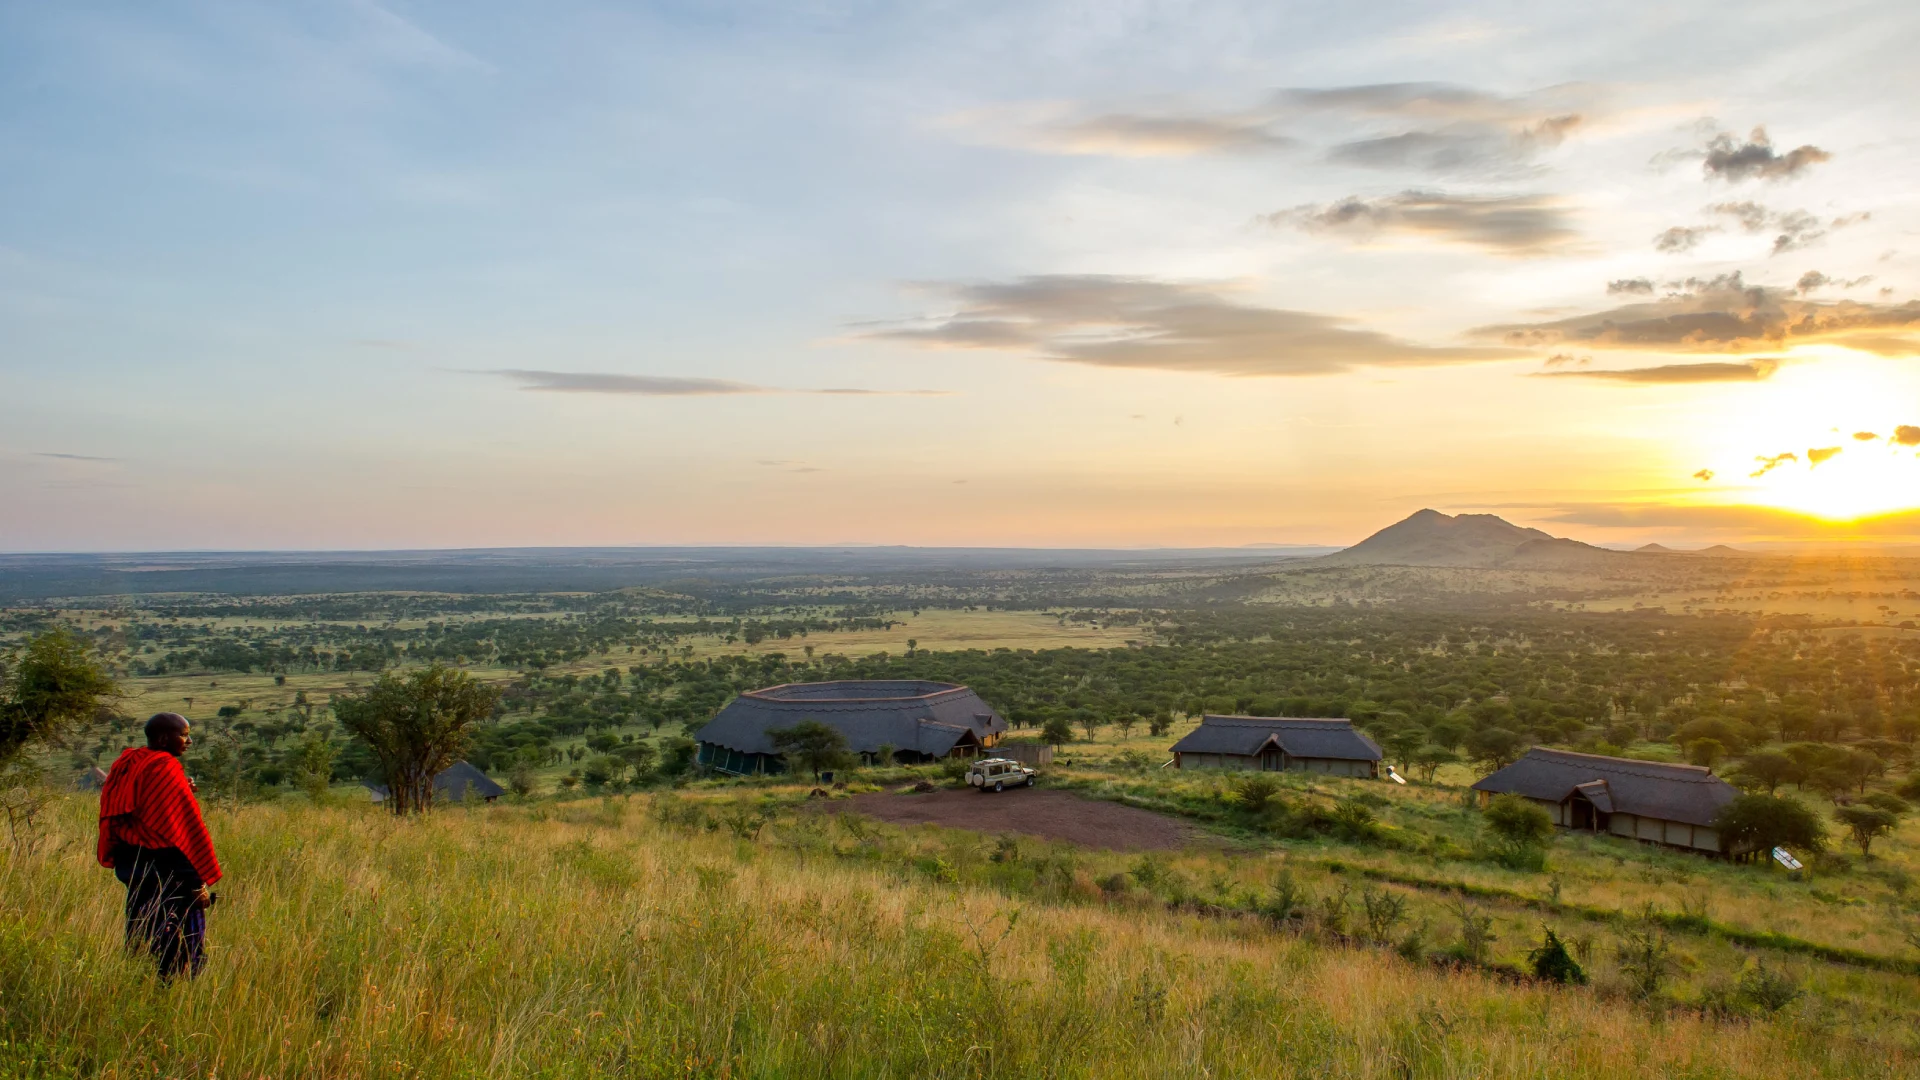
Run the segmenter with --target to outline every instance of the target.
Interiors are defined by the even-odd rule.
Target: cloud
[[[1549,356],[1544,362],[1544,366],[1550,369],[1564,366],[1570,364],[1577,364],[1581,366],[1590,365],[1592,358],[1588,356],[1577,356],[1562,353]]]
[[[1570,83],[1512,97],[1440,82],[1281,89],[1261,101],[1235,108],[1159,105],[1125,109],[1026,104],[971,111],[946,118],[949,125],[971,130],[994,142],[1046,153],[1142,157],[1261,153],[1319,144],[1333,163],[1358,167],[1452,174],[1507,170],[1526,164],[1580,127],[1599,102],[1594,87]]]
[[[1863,212],[1839,216],[1824,222],[1816,216],[1803,210],[1776,211],[1751,200],[1716,203],[1706,209],[1711,213],[1732,218],[1741,229],[1749,234],[1778,229],[1771,252],[1776,255],[1805,248],[1825,238],[1830,230],[1841,228],[1871,219],[1871,213]]]
[[[626,375],[601,373],[505,369],[493,373],[519,381],[523,390],[542,392],[624,394],[651,396],[696,396],[772,393],[769,388],[734,381],[706,378]]]
[[[1711,226],[1688,227],[1676,226],[1667,229],[1655,236],[1653,241],[1655,249],[1664,253],[1683,253],[1693,250],[1708,236],[1720,231],[1719,227]]]
[[[518,369],[502,369],[483,373],[498,375],[520,382],[522,390],[537,392],[613,394],[674,397],[773,394],[847,395],[864,396],[943,396],[951,392],[938,390],[883,390],[840,388],[810,389],[786,389],[711,378],[664,376],[645,376],[584,372],[570,372]]]
[[[1269,119],[1254,117],[1250,118],[1109,114],[1081,120],[1062,121],[1043,126],[1040,133],[1047,148],[1057,153],[1134,157],[1189,156],[1210,153],[1273,151],[1293,147],[1298,141],[1269,129]]]
[[[1568,211],[1552,198],[1538,195],[1488,196],[1460,196],[1413,190],[1370,200],[1355,196],[1333,203],[1304,205],[1260,217],[1262,222],[1275,227],[1293,226],[1310,232],[1334,232],[1357,237],[1385,234],[1415,235],[1480,247],[1511,255],[1541,255],[1562,247],[1577,234],[1570,226]]]
[[[1710,482],[1715,476],[1714,470],[1704,468],[1693,474],[1693,478],[1704,482]]]
[[[117,457],[98,456],[59,452],[34,452],[34,456],[52,459],[90,463],[116,463],[124,460]]]
[[[1811,145],[1802,145],[1782,155],[1776,152],[1764,127],[1756,127],[1744,143],[1730,133],[1716,133],[1701,152],[1704,173],[1708,178],[1739,182],[1751,179],[1774,181],[1792,178],[1816,164],[1831,160],[1831,153]]]
[[[1802,294],[1809,293],[1832,283],[1832,279],[1819,271],[1808,271],[1799,278],[1795,286],[1795,291]]]
[[[905,343],[930,348],[988,349],[1026,352],[1045,359],[1104,367],[1193,372],[1246,377],[1324,374],[1365,366],[1440,364],[1512,358],[1513,351],[1501,348],[1425,346],[1354,326],[1349,318],[1253,305],[1230,299],[1217,287],[1140,278],[1091,275],[1043,275],[1002,282],[930,286],[957,305],[951,314],[864,328],[855,335],[863,340]]]
[[[1920,300],[1899,304],[1877,304],[1846,300],[1820,301],[1799,296],[1791,290],[1748,285],[1738,272],[1720,277],[1663,283],[1671,292],[1657,299],[1558,320],[1485,326],[1474,330],[1475,336],[1525,348],[1583,347],[1638,350],[1649,349],[1711,353],[1748,353],[1816,342],[1837,344],[1882,355],[1896,356],[1920,354],[1920,316]]]
[[[1881,438],[1877,433],[1864,431],[1856,431],[1852,437],[1857,441],[1867,442],[1872,441],[1877,441]]]
[[[1760,464],[1760,468],[1749,475],[1753,478],[1758,478],[1778,467],[1789,462],[1797,463],[1800,459],[1797,454],[1790,452],[1769,456],[1757,456],[1754,460]]]
[[[1843,452],[1843,447],[1839,446],[1821,448],[1810,448],[1807,452],[1807,459],[1810,467],[1816,467],[1837,456]]]
[[[1920,426],[1910,425],[1900,425],[1895,430],[1891,440],[1902,446],[1920,446]]]
[[[1654,291],[1654,285],[1650,279],[1643,278],[1614,280],[1608,283],[1607,290],[1608,295],[1634,294],[1643,295],[1652,295]]]
[[[1539,376],[1588,378],[1639,384],[1674,384],[1720,382],[1746,382],[1766,380],[1778,368],[1778,360],[1771,358],[1757,358],[1752,360],[1736,362],[1714,362],[1668,365],[1631,369],[1609,369],[1536,372]]]

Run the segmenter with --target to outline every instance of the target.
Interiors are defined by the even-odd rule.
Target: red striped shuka
[[[144,747],[127,748],[113,764],[102,787],[97,858],[102,867],[115,867],[114,849],[118,844],[150,849],[178,849],[187,859],[206,886],[218,881],[223,874],[193,791],[179,759],[166,752]]]

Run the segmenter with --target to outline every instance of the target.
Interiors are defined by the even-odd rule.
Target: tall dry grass
[[[229,876],[211,921],[212,960],[199,980],[165,989],[118,948],[120,887],[91,860],[91,802],[72,798],[54,816],[47,842],[0,863],[0,1076],[403,1077],[1450,1076],[1912,1076],[1917,1063],[1911,1033],[1862,1038],[1813,1013],[1789,1022],[1724,1025],[1686,1015],[1658,1018],[1591,993],[1514,986],[1407,964],[1383,952],[1324,947],[1247,920],[1211,920],[1153,910],[1010,902],[1001,894],[936,883],[901,867],[812,858],[774,843],[656,825],[638,800],[441,811],[422,821],[397,821],[361,807],[251,806],[211,814]]]

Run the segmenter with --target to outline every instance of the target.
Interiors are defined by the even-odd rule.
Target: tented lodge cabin
[[[699,764],[721,772],[745,775],[783,772],[787,766],[770,733],[810,720],[837,729],[846,740],[848,749],[867,762],[889,752],[893,763],[916,764],[952,756],[971,757],[996,744],[1006,729],[1006,721],[971,689],[957,684],[919,680],[845,680],[781,685],[740,694],[697,733]]]
[[[1706,767],[1627,759],[1536,747],[1517,761],[1473,784],[1483,806],[1496,794],[1516,794],[1542,805],[1562,828],[1635,839],[1693,851],[1722,853],[1720,838],[1710,825],[1718,811],[1738,795],[1737,790]]]
[[[1255,771],[1301,771],[1377,779],[1382,753],[1378,746],[1347,719],[1247,717],[1206,715],[1200,726],[1172,746],[1176,768],[1214,768]]]

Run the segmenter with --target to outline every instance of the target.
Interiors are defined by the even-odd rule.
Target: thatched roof
[[[435,798],[456,801],[471,797],[493,799],[505,793],[505,789],[467,761],[460,760],[434,776],[433,786]],[[388,786],[366,783],[375,802],[383,802],[390,794]]]
[[[1354,728],[1350,720],[1313,718],[1274,718],[1208,715],[1203,717],[1201,726],[1178,741],[1171,749],[1176,753],[1217,753],[1241,756],[1256,756],[1271,742],[1291,757],[1379,761],[1383,756],[1378,746],[1368,737]]]
[[[1695,825],[1708,826],[1717,812],[1739,794],[1732,786],[1705,767],[1610,757],[1536,746],[1517,761],[1473,784],[1474,789],[1498,794],[1511,793],[1549,802],[1562,802],[1577,788],[1601,811],[1625,813]]]
[[[787,684],[740,694],[695,735],[698,740],[746,754],[777,753],[769,733],[811,719],[840,730],[853,752],[871,753],[884,746],[942,757],[970,734],[976,740],[1005,731],[1007,723],[971,689],[957,684],[919,680],[847,680],[817,683]]]

